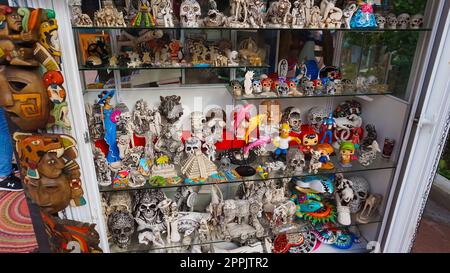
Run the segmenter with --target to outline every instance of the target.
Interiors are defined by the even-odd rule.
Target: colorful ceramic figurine
[[[334,152],[334,148],[329,144],[328,143],[324,143],[322,144],[318,144],[316,148],[316,150],[320,153],[320,157],[319,160],[322,164],[321,169],[329,170],[334,168],[334,164],[331,162],[330,161],[330,155]]]
[[[341,165],[344,167],[350,167],[352,166],[351,162],[353,159],[353,158],[355,151],[355,146],[352,142],[348,141],[342,141],[340,145],[340,157]]]
[[[134,27],[148,27],[155,26],[155,21],[151,13],[150,9],[150,5],[149,1],[145,0],[140,0],[139,3],[139,11],[131,21],[131,25]]]
[[[290,128],[288,123],[283,123],[281,127],[280,134],[280,136],[275,137],[272,141],[276,148],[274,152],[274,157],[277,161],[280,157],[281,155],[284,162],[286,159],[287,152],[289,147],[289,143],[290,141],[294,141],[298,143],[299,145],[301,144],[301,140],[295,137],[289,136]]]
[[[60,71],[47,71],[43,77],[44,81],[44,85],[47,89],[47,91],[50,101],[54,104],[53,108],[50,113],[51,116],[47,125],[48,129],[56,125],[61,127],[67,130],[71,130],[71,125],[68,116],[68,105],[66,99],[66,92],[62,84],[64,83],[64,79]]]
[[[366,0],[364,1],[360,1],[360,5],[358,9],[351,19],[350,24],[351,28],[376,28],[377,26],[376,19],[374,14],[373,5],[373,0]]]
[[[99,99],[98,104],[102,105],[103,123],[105,134],[104,138],[106,142],[109,146],[109,150],[107,156],[108,163],[112,163],[120,161],[120,153],[117,145],[116,136],[117,138],[116,131],[116,126],[115,119],[113,114],[115,109],[111,106],[110,102],[115,93],[115,89],[110,91],[104,91],[99,95]]]
[[[328,144],[332,143],[332,138],[333,134],[332,133],[334,128],[336,128],[336,123],[334,118],[333,117],[333,112],[329,113],[328,117],[324,119],[323,124],[325,127],[325,132],[324,132],[321,140],[320,143],[324,143],[327,138],[328,140]]]

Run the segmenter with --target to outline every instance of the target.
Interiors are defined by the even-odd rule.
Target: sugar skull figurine
[[[24,184],[28,191],[32,200],[46,212],[50,214],[56,213],[66,208],[69,204],[73,206],[79,206],[87,204],[83,197],[83,191],[81,186],[80,173],[80,168],[75,160],[78,156],[78,152],[76,148],[76,141],[71,137],[66,135],[44,134],[15,133],[13,137],[16,143],[16,150],[19,156],[18,160],[22,168],[22,174],[24,178]]]
[[[270,92],[272,89],[272,81],[273,83],[272,79],[271,79],[267,77],[267,78],[262,79],[261,81],[262,87],[262,91],[265,92]]]
[[[350,167],[352,166],[351,162],[353,159],[355,151],[355,147],[353,143],[349,141],[342,141],[339,148],[340,150],[340,162],[343,167]]]

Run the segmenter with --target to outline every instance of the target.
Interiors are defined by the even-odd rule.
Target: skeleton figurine
[[[81,8],[82,0],[71,0],[69,3],[72,9],[71,11],[72,13],[72,24],[75,26],[92,27],[93,23],[91,19],[88,14],[83,14]]]
[[[357,5],[354,3],[350,3],[343,11],[343,18],[342,20],[345,27],[345,28],[350,29],[350,22],[352,18],[354,13],[355,13],[357,9]]]
[[[355,193],[353,189],[353,182],[350,180],[344,178],[342,174],[337,174],[335,179],[336,185],[336,192],[335,192],[337,212],[338,216],[337,218],[338,222],[342,225],[347,226],[351,224],[351,220],[349,204],[355,197]]]
[[[209,8],[207,16],[204,20],[204,25],[208,27],[214,27],[223,26],[226,22],[226,18],[223,13],[220,12],[217,8],[217,4],[215,0],[209,0]]]
[[[99,185],[102,186],[108,186],[112,184],[111,171],[109,167],[109,165],[104,154],[103,153],[99,148],[95,148],[94,153],[94,161],[96,169],[97,179]]]
[[[291,5],[290,1],[286,0],[280,0],[272,3],[269,8],[267,14],[268,21],[269,21],[271,26],[276,27],[287,27],[289,26],[288,21],[289,16],[290,18],[290,13]]]
[[[136,199],[136,203],[134,213],[135,217],[134,218],[138,225],[137,230],[139,233],[139,243],[143,244],[147,244],[152,243],[160,244],[160,234],[166,231],[166,227],[163,214],[159,207],[158,208],[159,203],[166,199],[166,197],[163,192],[159,189],[154,189],[142,191],[137,193]]]
[[[109,0],[104,0],[102,6],[102,8],[94,13],[94,21],[96,26],[105,27],[126,27],[126,24],[123,15],[123,13],[118,11],[114,6],[113,1]]]
[[[184,27],[198,27],[200,26],[199,21],[201,14],[201,8],[199,4],[196,0],[184,0],[181,5],[180,8],[180,15],[181,25]]]
[[[248,22],[247,24],[248,16],[248,1],[242,0],[231,0],[230,2],[231,10],[231,14],[230,27],[248,27]]]
[[[175,201],[177,205],[178,211],[193,211],[197,198],[197,193],[194,188],[195,187],[178,187],[174,197],[174,201]]]
[[[304,12],[305,12],[302,6],[300,6],[300,0],[296,0],[293,4],[293,8],[291,14],[292,19],[291,26],[293,28],[304,28],[306,25],[306,17]]]
[[[317,174],[319,169],[322,167],[322,163],[320,160],[321,154],[319,151],[311,150],[311,159],[309,165],[309,173]]]
[[[136,147],[131,148],[127,154],[125,156],[122,161],[123,167],[124,167],[129,170],[135,169],[139,166],[139,162],[143,155],[144,151],[144,147],[140,146],[136,146]]]
[[[167,243],[170,244],[171,242],[175,242],[175,243],[180,241],[180,235],[178,231],[178,211],[177,206],[175,202],[168,198],[162,200],[158,205],[159,210],[162,212],[166,227],[167,227]]]
[[[320,7],[321,12],[322,24],[323,27],[332,28],[340,28],[341,26],[341,22],[343,15],[343,11],[339,8],[335,7],[336,1],[337,0],[322,0]]]
[[[131,237],[134,232],[135,228],[134,221],[132,216],[129,212],[125,211],[117,211],[110,214],[108,218],[108,228],[111,235],[112,233],[112,238],[115,245],[116,245],[120,248],[127,248],[131,243]]]
[[[159,11],[162,16],[164,24],[164,27],[174,27],[173,16],[172,1],[166,0],[162,0],[164,1],[160,1]]]
[[[248,19],[251,27],[254,28],[265,28],[266,26],[264,22],[264,15],[262,11],[265,5],[262,0],[252,0],[248,5]]]
[[[207,156],[210,161],[215,161],[216,159],[216,152],[215,139],[214,135],[210,134],[205,137],[205,143],[201,146],[204,148],[206,148],[206,152],[205,152]]]

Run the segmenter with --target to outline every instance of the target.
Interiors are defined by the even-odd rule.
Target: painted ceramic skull
[[[367,77],[366,83],[369,87],[375,85],[379,83],[379,81],[377,77],[373,75],[371,75]]]
[[[386,22],[386,18],[380,14],[376,14],[376,20],[377,24],[380,29],[384,29],[385,27]]]
[[[319,107],[314,107],[310,109],[308,113],[308,120],[311,125],[317,130],[320,130],[322,124],[324,119],[326,118],[328,114],[326,110],[326,109]]]
[[[269,92],[271,91],[272,83],[272,79],[268,78],[266,78],[261,80],[262,84],[262,88],[263,92]]]
[[[358,176],[351,176],[353,177],[348,177],[348,180],[352,181],[352,185],[354,193],[355,193],[354,198],[349,204],[350,212],[352,213],[356,213],[361,210],[364,203],[369,194],[370,188],[370,186],[368,182],[365,178]]]
[[[124,248],[128,247],[131,243],[131,237],[135,229],[133,216],[129,212],[123,211],[118,211],[112,213],[108,218],[108,225],[109,231],[112,235],[113,241],[119,248]]]
[[[292,131],[299,133],[301,128],[302,122],[301,117],[301,113],[300,109],[293,107],[290,107],[286,108],[283,114],[282,120],[289,123],[289,125]]]
[[[180,7],[180,14],[181,22],[183,27],[199,27],[199,25],[198,20],[201,15],[201,8],[199,4],[196,0],[186,0],[184,1],[183,1]]]
[[[285,82],[280,82],[280,83],[277,88],[277,92],[279,96],[288,96],[290,91],[290,89],[287,83]]]
[[[201,151],[201,141],[199,138],[195,137],[191,137],[185,140],[185,150],[186,154],[191,155],[197,154],[196,153],[197,151]]]
[[[304,85],[303,89],[304,89],[306,95],[308,96],[312,96],[314,95],[315,85],[314,87],[314,82],[309,80],[305,82]]]
[[[417,29],[421,27],[423,25],[424,19],[422,14],[416,14],[411,17],[410,23],[410,27],[413,29]]]
[[[395,14],[390,13],[390,14],[387,15],[386,20],[387,24],[389,29],[396,29],[398,22],[398,20]]]
[[[404,29],[408,28],[410,21],[410,15],[406,13],[402,13],[397,17],[398,23],[400,29]]]
[[[230,82],[233,92],[233,94],[236,96],[241,96],[242,94],[243,88],[240,82],[235,80],[233,80],[232,82],[231,80],[231,84]]]
[[[262,93],[262,85],[260,80],[254,80],[252,83],[252,89],[254,94],[258,94]]]

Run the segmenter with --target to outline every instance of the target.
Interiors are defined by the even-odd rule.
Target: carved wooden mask
[[[10,67],[0,66],[0,104],[10,116],[12,121],[22,130],[27,132],[34,131],[46,127],[49,117],[49,113],[51,109],[51,104],[48,97],[46,88],[44,87],[42,79],[37,69],[29,69],[14,67]]]

